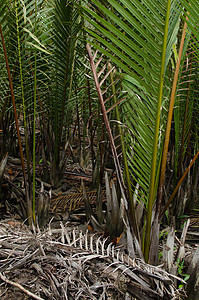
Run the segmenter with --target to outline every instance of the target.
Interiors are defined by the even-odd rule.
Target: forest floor
[[[36,169],[37,177],[37,187],[36,196],[50,198],[50,211],[47,224],[42,230],[37,226],[30,229],[24,221],[24,187],[20,159],[9,157],[1,183],[0,222],[0,299],[4,300],[11,299],[141,299],[181,299],[185,298],[184,288],[186,285],[185,281],[180,282],[179,277],[186,280],[186,275],[190,274],[196,289],[194,293],[188,289],[189,299],[197,299],[198,280],[197,275],[199,271],[197,259],[199,258],[199,243],[198,224],[195,224],[193,217],[186,232],[179,231],[174,234],[173,263],[169,268],[169,274],[164,269],[164,263],[158,267],[151,267],[139,259],[133,259],[130,264],[117,255],[118,251],[126,255],[126,250],[121,243],[115,245],[99,227],[95,232],[87,220],[81,184],[82,179],[86,187],[88,197],[93,207],[96,201],[97,193],[92,187],[92,176],[90,168],[81,168],[78,163],[69,163],[66,167],[63,183],[59,189],[55,189],[49,184],[44,182],[44,192],[41,188],[41,176],[42,165],[38,164]],[[179,251],[185,251],[183,262],[179,263],[175,260]],[[165,239],[160,246],[161,253],[167,243]],[[106,203],[106,192],[103,190],[103,202]],[[167,228],[167,232],[171,229]]]

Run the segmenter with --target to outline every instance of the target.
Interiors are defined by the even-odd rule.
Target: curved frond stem
[[[133,196],[131,186],[131,182],[129,170],[128,165],[126,150],[124,138],[122,130],[120,125],[119,124],[121,121],[120,117],[120,113],[117,103],[119,101],[117,101],[115,85],[114,83],[113,72],[111,70],[110,74],[110,77],[112,85],[112,92],[114,96],[113,96],[116,112],[116,116],[118,123],[118,127],[120,138],[122,150],[122,154],[124,165],[124,170],[126,178],[127,187],[128,191],[129,201],[128,201],[134,228],[135,232],[137,238],[141,245],[140,233],[139,235],[139,230],[136,218],[135,209],[133,201]],[[109,69],[110,70],[112,69],[110,62],[108,65]]]
[[[157,157],[158,140],[159,136],[159,129],[160,121],[161,107],[163,91],[163,87],[165,71],[165,61],[166,57],[167,39],[168,33],[169,19],[171,3],[171,0],[167,0],[167,8],[165,20],[164,35],[164,37],[162,49],[162,55],[161,66],[159,82],[159,88],[157,104],[156,116],[155,125],[154,139],[153,146],[153,151],[151,168],[150,183],[149,192],[148,207],[147,216],[146,231],[145,242],[144,253],[145,261],[148,261],[151,236],[151,230],[152,208],[153,206],[155,195],[154,196],[155,187],[156,165]]]
[[[127,212],[128,208],[128,204],[125,193],[125,186],[123,178],[123,176],[118,157],[113,137],[108,119],[101,90],[98,78],[92,55],[90,45],[89,46],[88,42],[86,47],[88,52],[92,71],[97,91],[100,103],[102,113],[107,132],[110,143],[112,153],[116,170],[117,177],[119,184],[123,200],[124,200],[125,204],[125,209],[128,217],[129,215]],[[136,232],[136,228],[134,228],[134,224],[132,218],[132,216],[130,216],[129,221],[132,227],[134,233]]]
[[[165,138],[163,150],[162,161],[160,175],[160,179],[158,196],[157,203],[157,211],[158,215],[160,214],[162,199],[163,195],[163,191],[165,176],[166,165],[167,159],[167,155],[169,143],[170,134],[172,118],[176,92],[176,90],[179,74],[180,67],[185,38],[186,34],[187,27],[187,23],[185,21],[181,39],[178,57],[174,76],[173,81],[171,94],[170,98],[170,102],[168,115],[167,124],[165,135]]]
[[[100,87],[96,70],[94,64],[90,46],[87,42],[87,46],[86,47],[88,52],[92,70],[94,78],[97,91],[100,102],[102,112],[108,135],[109,138],[115,164],[117,174],[119,183],[120,185],[122,195],[126,200],[125,192],[124,194],[125,187],[123,179],[122,173],[119,162],[116,149],[115,147],[114,140],[112,135],[110,125],[107,116],[103,98]]]
[[[174,105],[177,85],[178,81],[182,55],[183,51],[186,32],[187,27],[187,23],[185,22],[181,39],[179,51],[178,58],[176,65],[175,73],[174,75],[172,87],[170,99],[169,109],[168,113],[166,130],[162,156],[160,175],[159,185],[158,196],[156,202],[156,208],[155,219],[152,230],[152,234],[151,243],[153,250],[151,248],[150,257],[149,259],[151,264],[156,264],[158,263],[158,251],[159,239],[160,219],[159,219],[162,203],[163,194],[165,177],[166,169],[167,156],[169,144],[171,125]]]

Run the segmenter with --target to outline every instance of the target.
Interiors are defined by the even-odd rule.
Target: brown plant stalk
[[[118,180],[120,187],[122,196],[125,202],[126,206],[128,205],[125,193],[125,186],[121,169],[117,153],[113,137],[108,119],[106,110],[100,86],[96,69],[92,55],[90,45],[89,46],[88,42],[86,47],[88,52],[92,71],[98,95],[100,101],[101,109],[103,116],[104,121],[109,139],[110,143],[111,150],[112,152]],[[126,211],[129,218],[130,223],[132,227],[134,234],[137,233],[137,229],[136,224],[133,219],[133,216],[128,213],[128,211]]]
[[[162,162],[160,176],[159,191],[157,201],[157,207],[158,215],[160,215],[162,199],[163,197],[163,190],[164,186],[165,174],[167,158],[168,149],[170,136],[171,125],[173,113],[174,104],[175,100],[176,89],[177,85],[181,60],[184,44],[187,26],[187,24],[185,21],[183,31],[180,44],[179,53],[177,62],[173,81],[172,89],[170,99],[170,103],[168,115],[166,131],[162,158]],[[186,20],[188,20],[188,17],[186,17]]]
[[[176,65],[175,73],[174,75],[172,87],[170,99],[170,103],[169,107],[165,137],[162,158],[160,174],[159,187],[156,205],[156,209],[153,226],[152,229],[152,233],[150,247],[149,262],[156,265],[158,262],[158,251],[159,241],[160,219],[160,213],[161,211],[163,194],[165,177],[167,157],[169,143],[171,126],[174,104],[175,100],[176,90],[178,80],[182,54],[185,38],[187,26],[187,24],[185,21],[181,39],[179,51],[178,58]]]
[[[29,224],[31,224],[32,213],[32,209],[31,202],[29,196],[28,187],[26,177],[24,160],[21,140],[19,128],[18,119],[15,101],[13,88],[10,70],[8,60],[6,49],[4,41],[3,32],[2,33],[1,23],[0,25],[0,32],[2,40],[3,47],[5,58],[8,75],[9,82],[11,93],[12,100],[14,113],[16,126],[18,139],[20,155],[21,159],[22,169],[24,179],[24,183],[26,195],[26,197],[28,209],[27,211]]]

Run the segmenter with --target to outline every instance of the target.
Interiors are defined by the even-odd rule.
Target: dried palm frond
[[[14,296],[17,292],[16,286],[20,289],[20,297],[18,293],[18,299],[22,299],[23,293],[31,295],[36,299],[42,299],[46,298],[57,299],[125,299],[133,299],[134,296],[137,299],[179,299],[179,293],[173,282],[173,277],[161,268],[148,265],[139,259],[131,259],[126,255],[121,247],[116,247],[98,235],[84,233],[78,229],[71,228],[61,223],[60,229],[52,229],[49,224],[48,230],[31,232],[28,227],[16,221],[7,220],[0,223],[0,242],[1,246],[0,257],[0,272],[1,280],[5,282],[1,284],[0,289],[1,295],[8,296],[10,291]]]

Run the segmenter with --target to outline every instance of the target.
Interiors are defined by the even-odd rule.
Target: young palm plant
[[[170,95],[173,74],[170,67],[170,60],[172,53],[172,47],[177,41],[178,35],[180,31],[180,19],[185,7],[189,12],[188,3],[184,1],[182,6],[180,2],[168,1],[162,2],[158,1],[139,1],[123,0],[119,1],[111,0],[107,0],[105,5],[97,0],[93,0],[90,6],[83,8],[86,20],[91,24],[87,27],[87,31],[91,37],[90,43],[110,58],[123,72],[123,83],[124,89],[128,91],[129,96],[129,100],[122,105],[123,117],[124,122],[129,126],[132,134],[128,138],[131,142],[127,152],[132,175],[139,188],[139,201],[144,201],[147,212],[147,220],[145,236],[143,243],[143,247],[146,261],[149,257],[152,216],[152,209],[156,199],[159,182],[161,160],[162,156]],[[188,24],[196,24],[197,17],[194,11]],[[186,51],[187,43],[183,44],[183,50]],[[191,5],[195,8],[194,1],[191,1]]]
[[[32,199],[32,181],[30,169],[31,167],[30,162],[33,158],[33,210],[35,210],[35,194],[34,190],[35,182],[35,154],[36,141],[35,130],[40,128],[40,132],[44,134],[39,139],[42,143],[43,150],[37,154],[39,161],[42,155],[44,160],[48,160],[51,164],[51,180],[55,185],[60,183],[66,156],[65,151],[67,140],[67,124],[73,120],[74,107],[71,101],[75,98],[73,92],[75,86],[73,78],[78,66],[77,60],[80,60],[80,51],[82,48],[84,38],[80,38],[82,30],[81,21],[78,11],[73,2],[59,1],[28,1],[15,1],[15,5],[11,5],[7,0],[1,8],[1,20],[3,34],[6,38],[5,43],[8,50],[8,59],[10,67],[10,72],[14,75],[12,79],[16,105],[17,109],[23,111],[23,125],[25,129],[26,137],[26,157],[29,157],[28,166],[29,170],[28,177],[30,196]],[[5,60],[1,55],[1,80],[1,94],[2,98],[1,105],[2,112],[7,110],[9,106],[8,80],[6,75]],[[77,79],[81,82],[81,75]],[[80,95],[76,92],[76,97]]]
[[[49,96],[50,119],[52,120],[53,148],[53,180],[55,184],[59,183],[60,177],[64,167],[60,165],[61,160],[60,151],[62,147],[64,148],[67,141],[66,131],[64,130],[70,122],[74,113],[73,104],[71,101],[74,96],[72,92],[74,87],[74,75],[76,71],[75,69],[78,65],[76,62],[78,56],[77,53],[77,49],[80,49],[78,40],[82,32],[81,17],[79,16],[77,8],[74,6],[74,2],[68,1],[55,1],[54,16],[52,36],[52,51],[53,55],[51,59],[51,75],[50,73],[51,80],[51,84]]]

